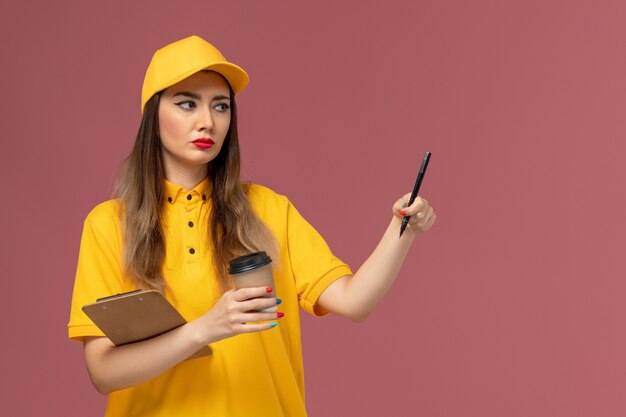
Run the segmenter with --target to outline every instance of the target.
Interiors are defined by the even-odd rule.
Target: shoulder
[[[114,231],[117,232],[120,225],[120,205],[119,200],[109,200],[99,204],[90,211],[85,220],[85,227],[89,226],[94,228],[103,233]]]
[[[256,184],[248,184],[247,193],[253,209],[264,222],[273,229],[275,234],[280,234],[280,231],[286,229],[292,205],[286,196],[277,193],[267,187]]]
[[[247,184],[247,193],[251,203],[256,209],[260,209],[264,207],[268,207],[272,209],[276,209],[282,207],[287,208],[290,203],[286,196],[277,193],[267,187],[257,184]]]

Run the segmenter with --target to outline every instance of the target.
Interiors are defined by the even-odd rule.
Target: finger
[[[401,217],[406,216],[412,216],[412,211],[409,206],[411,195],[410,193],[406,193],[403,197],[396,201],[393,207],[393,214]]]
[[[401,216],[410,216],[413,223],[416,221],[414,217],[418,214],[420,207],[420,206],[415,207],[415,204],[412,205],[404,208],[399,212],[400,217]]]
[[[401,198],[396,201],[393,206],[393,210],[395,214],[396,214],[408,206],[408,203],[410,198],[410,194],[406,194]]]
[[[241,288],[233,291],[232,294],[234,300],[240,302],[255,298],[264,297],[268,294],[272,292],[272,288],[266,287],[249,287],[245,288]]]
[[[416,215],[417,218],[424,224],[426,219],[433,213],[433,209],[432,208],[429,204],[427,200],[423,199],[421,199],[422,207],[418,211]]]
[[[238,333],[247,333],[258,332],[268,330],[274,328],[279,324],[275,321],[271,322],[261,323],[245,323],[237,325],[235,329]]]
[[[429,207],[428,201],[425,199],[419,196],[417,196],[414,201],[407,209],[416,214],[419,212],[424,211],[425,209]]]
[[[241,310],[246,312],[262,310],[274,307],[282,303],[282,299],[263,297],[259,297],[261,298],[257,298],[246,300],[239,303]]]
[[[235,322],[242,323],[254,323],[270,321],[277,320],[284,317],[284,313],[280,312],[255,311],[251,311],[238,316],[238,320]]]
[[[437,216],[433,213],[432,212],[429,216],[424,219],[419,221],[418,223],[411,227],[417,232],[424,232],[428,230],[434,223]]]
[[[426,225],[429,218],[430,217],[431,217],[433,213],[433,209],[431,207],[427,207],[426,209],[417,213],[416,217],[419,219],[418,224],[421,228],[422,227]]]
[[[431,228],[434,224],[436,220],[436,214],[433,213],[428,219],[428,220],[424,228],[425,231]]]

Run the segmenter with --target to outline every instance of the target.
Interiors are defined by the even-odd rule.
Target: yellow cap
[[[155,94],[179,82],[201,70],[211,70],[219,73],[224,76],[235,93],[239,92],[248,84],[249,78],[246,72],[240,67],[227,61],[218,49],[203,39],[194,35],[172,43],[156,51],[147,69],[142,89],[142,100],[141,107],[143,111],[148,100]]]

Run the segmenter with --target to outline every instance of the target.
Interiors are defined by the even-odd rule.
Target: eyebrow
[[[173,95],[173,97],[180,96],[184,96],[197,100],[201,100],[201,96],[195,93],[187,91],[182,91]],[[217,95],[212,98],[212,101],[219,100],[230,100],[230,96],[221,95]]]

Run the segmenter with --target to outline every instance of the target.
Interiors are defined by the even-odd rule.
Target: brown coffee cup
[[[272,260],[264,251],[247,254],[236,258],[229,262],[229,273],[236,289],[251,287],[260,287],[262,286],[273,289],[271,293],[267,293],[264,297],[269,298],[275,298],[276,296],[271,265]],[[274,306],[261,311],[276,311],[277,307]]]

